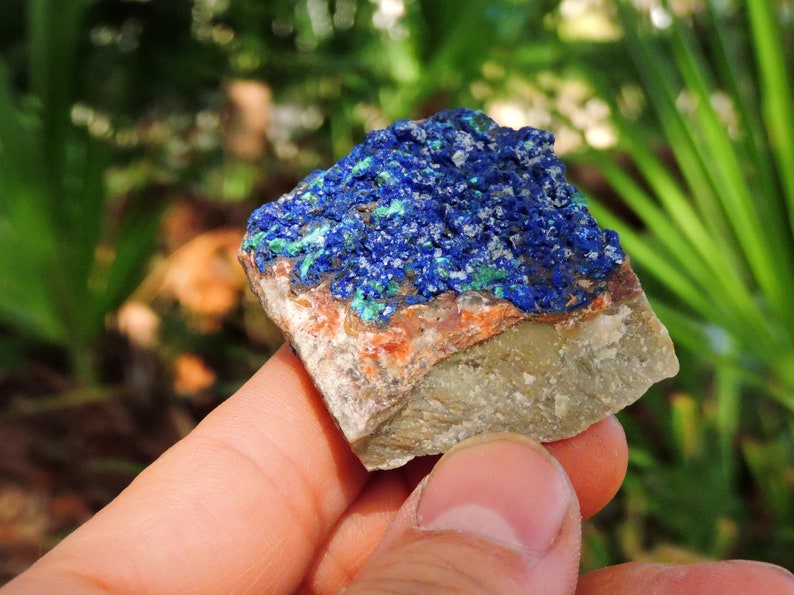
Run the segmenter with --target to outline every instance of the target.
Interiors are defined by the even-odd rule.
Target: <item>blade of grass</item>
[[[48,178],[56,183],[62,179],[63,151],[70,128],[70,111],[74,100],[75,80],[74,74],[77,70],[77,49],[82,18],[89,4],[88,0],[72,0],[68,2],[53,0],[30,0],[28,8],[28,23],[30,55],[29,74],[33,93],[40,102],[44,136],[48,141],[44,148]]]
[[[762,108],[771,146],[782,181],[788,207],[789,224],[794,235],[794,136],[792,132],[794,128],[794,91],[789,77],[790,67],[786,62],[775,10],[776,3],[746,0],[745,4],[750,21],[757,67],[760,81]]]
[[[716,243],[691,204],[690,198],[656,156],[652,154],[645,144],[640,142],[621,124],[623,141],[636,166],[664,209],[664,216],[680,230],[689,243],[688,249],[699,254],[715,279],[729,287],[737,290],[741,285],[740,280],[734,275],[726,274],[724,252]],[[697,266],[689,257],[691,266]],[[647,196],[647,201],[653,201]]]
[[[104,189],[102,183],[104,160],[100,158],[98,143],[83,132],[76,130],[71,121],[71,110],[76,98],[77,55],[84,14],[91,2],[83,0],[65,3],[54,0],[32,0],[29,9],[30,78],[33,92],[41,104],[42,133],[44,138],[42,171],[48,188],[41,194],[46,200],[47,211],[53,214],[53,230],[59,245],[55,254],[57,265],[50,281],[52,301],[59,306],[76,349],[82,349],[87,343],[85,317],[87,279],[93,262],[104,211]]]
[[[741,395],[743,379],[732,366],[718,366],[715,370],[716,425],[719,436],[720,461],[724,472],[727,477],[734,477],[736,462],[734,455],[739,428],[741,404]]]
[[[7,205],[8,218],[5,225],[0,225],[0,320],[9,326],[41,339],[56,341],[65,340],[68,336],[62,318],[51,300],[47,275],[54,250],[54,244],[45,221],[34,208],[35,200],[25,200],[29,195],[18,190],[14,194],[13,203]]]
[[[55,252],[55,245],[50,223],[50,212],[43,198],[44,194],[40,177],[41,160],[39,131],[35,126],[35,122],[17,107],[5,68],[0,63],[0,186],[2,193],[0,204],[0,319],[9,327],[43,340],[59,340],[68,337],[61,319],[48,296]]]
[[[702,162],[697,150],[696,142],[678,105],[680,86],[676,68],[672,66],[666,53],[658,48],[649,34],[641,39],[637,32],[643,26],[635,11],[624,6],[624,2],[619,2],[620,18],[624,29],[626,48],[646,89],[646,96],[657,114],[659,123],[670,148],[691,192],[691,196],[701,213],[712,238],[731,238],[725,231],[730,228],[721,207],[718,193],[708,176],[708,164]],[[729,258],[733,268],[743,276],[746,264],[733,242],[719,246],[725,257]],[[635,136],[628,127],[624,136],[631,138]]]
[[[64,280],[69,289],[63,297],[64,312],[76,342],[90,346],[100,329],[91,320],[104,318],[104,312],[97,312],[91,308],[92,301],[89,295],[89,280],[95,265],[95,258],[105,217],[106,192],[104,182],[104,173],[108,160],[107,152],[100,142],[89,137],[87,133],[75,131],[68,139],[60,213],[62,217],[59,228],[63,245],[61,253],[65,269],[68,273],[68,278]]]
[[[706,10],[709,26],[710,51],[715,58],[716,65],[722,84],[732,101],[740,122],[739,145],[742,149],[742,162],[752,164],[753,170],[753,186],[758,190],[757,195],[765,197],[780,197],[781,190],[767,141],[767,136],[762,117],[758,112],[759,98],[759,90],[753,82],[753,74],[744,57],[746,43],[742,43],[746,36],[742,34],[746,25],[743,20],[738,29],[726,26],[720,16],[720,11],[715,0],[710,0]],[[788,218],[786,210],[785,200],[770,200],[759,201],[757,205],[764,221],[777,221],[779,225],[784,225]],[[794,246],[793,237],[789,234],[784,240],[787,245]]]
[[[24,188],[11,188],[5,207],[5,222],[0,217],[0,322],[39,339],[50,340],[65,339],[68,335],[56,308],[54,308],[48,292],[49,263],[53,260],[54,244],[45,218],[41,217],[35,208],[36,202]]]
[[[659,121],[669,141],[669,146],[703,215],[706,224],[712,223],[710,237],[722,239],[725,235],[715,231],[729,228],[723,212],[719,205],[719,200],[709,177],[707,168],[703,167],[697,151],[696,142],[678,104],[680,93],[677,78],[674,74],[677,69],[651,39],[641,40],[634,30],[634,25],[628,21],[626,40],[633,59],[648,89],[647,95],[659,116]],[[686,213],[685,217],[687,221],[695,220],[690,197],[681,192],[675,192],[675,202],[668,204],[673,216],[682,206]],[[736,259],[736,252],[730,244],[722,247],[722,253],[729,253]],[[623,126],[624,138],[634,139],[631,129]],[[659,176],[670,177],[662,167],[656,167]],[[668,196],[664,193],[660,193],[660,200]],[[643,143],[634,144],[643,147]],[[672,182],[666,184],[669,188]]]
[[[119,387],[81,387],[73,390],[63,392],[49,396],[45,396],[35,399],[24,400],[14,407],[0,411],[0,423],[5,423],[19,419],[71,409],[94,403],[120,399],[125,395],[124,389]]]
[[[36,163],[37,159],[36,148],[34,141],[34,132],[24,125],[25,121],[15,101],[10,80],[4,64],[0,60],[0,179],[3,199],[0,203],[0,216],[4,210],[4,206],[16,198],[12,190],[21,182],[20,173],[24,171],[26,164]]]
[[[705,440],[703,433],[703,422],[698,403],[691,395],[678,393],[671,398],[671,428],[675,447],[680,458],[680,462],[686,465],[701,457],[703,453]]]
[[[788,297],[794,293],[790,268],[791,256],[785,239],[785,229],[776,221],[766,221],[762,224],[754,199],[744,176],[744,171],[725,126],[720,120],[711,100],[713,91],[707,80],[707,69],[699,52],[692,40],[690,30],[677,20],[673,27],[672,45],[677,64],[685,82],[693,96],[699,98],[696,105],[694,126],[702,135],[698,148],[704,162],[708,161],[712,166],[707,169],[714,180],[714,186],[722,189],[718,194],[734,230],[740,246],[746,254],[755,279],[777,315],[787,318],[790,312]]]

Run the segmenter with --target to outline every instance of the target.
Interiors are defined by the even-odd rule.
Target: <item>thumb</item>
[[[381,542],[345,593],[389,592],[394,593],[471,592],[496,593],[573,593],[576,586],[581,538],[581,523],[577,497],[559,463],[538,443],[518,435],[494,434],[464,441],[440,459],[433,471],[417,488],[401,508]]]

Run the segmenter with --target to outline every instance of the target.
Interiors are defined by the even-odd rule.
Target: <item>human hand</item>
[[[574,438],[542,447],[530,440],[512,435],[494,435],[467,440],[442,458],[424,481],[434,461],[418,460],[399,470],[367,474],[338,432],[299,361],[283,348],[236,394],[218,408],[188,436],[144,471],[120,496],[18,578],[6,586],[4,593],[182,593],[186,592],[329,593],[348,587],[350,593],[379,592],[592,593],[794,593],[793,576],[773,566],[746,562],[677,566],[627,564],[584,575],[577,583],[581,519],[591,516],[610,500],[621,484],[628,459],[625,438],[619,424],[611,417]]]

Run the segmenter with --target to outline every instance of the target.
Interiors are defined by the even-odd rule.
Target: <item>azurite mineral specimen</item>
[[[568,437],[637,399],[651,384],[678,371],[669,335],[653,314],[614,232],[600,229],[587,210],[583,196],[564,178],[564,166],[553,152],[553,135],[530,127],[517,130],[499,127],[483,113],[464,109],[442,112],[422,122],[400,121],[385,130],[374,131],[346,157],[328,170],[311,173],[294,191],[252,213],[240,255],[253,288],[269,315],[286,333],[327,402],[327,407],[367,468],[396,468],[417,455],[443,452],[465,437],[486,431],[517,431],[545,441]]]

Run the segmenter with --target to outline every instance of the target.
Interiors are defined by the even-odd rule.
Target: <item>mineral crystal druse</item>
[[[367,468],[394,468],[419,455],[443,452],[462,439],[486,431],[515,431],[546,441],[569,437],[636,400],[655,382],[675,374],[678,366],[669,336],[651,310],[614,232],[600,229],[588,211],[584,197],[565,180],[563,163],[554,155],[552,134],[532,127],[515,130],[498,126],[482,112],[463,109],[443,112],[421,122],[401,121],[372,133],[332,168],[310,174],[294,191],[252,213],[240,255],[252,287],[268,314],[282,329],[313,378],[335,420]]]

